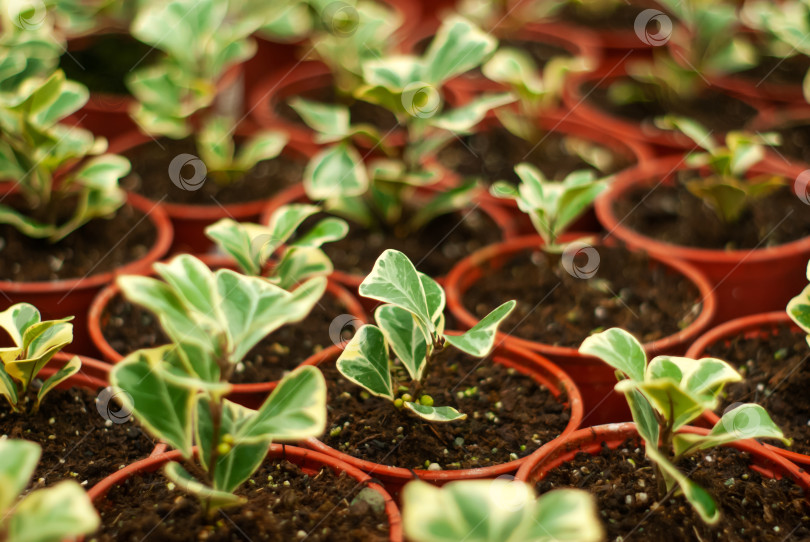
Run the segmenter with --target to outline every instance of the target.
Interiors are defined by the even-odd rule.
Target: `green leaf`
[[[337,241],[343,239],[348,233],[349,227],[346,221],[335,217],[329,217],[320,221],[309,231],[295,240],[292,244],[298,247],[320,247],[325,243]]]
[[[442,317],[446,304],[446,297],[444,289],[437,282],[427,275],[423,273],[418,273],[425,295],[428,311],[432,321],[435,323]]]
[[[708,130],[696,121],[685,117],[680,117],[673,115],[669,115],[655,120],[656,126],[662,129],[674,129],[681,132],[692,140],[696,144],[702,148],[710,152],[716,149],[716,145]]]
[[[244,144],[237,149],[235,159],[236,168],[242,171],[247,171],[257,164],[262,161],[276,158],[284,148],[289,140],[289,136],[283,132],[268,130],[253,134]]]
[[[168,264],[157,263],[153,266],[157,274],[166,281],[189,311],[193,311],[208,320],[214,321],[220,319],[219,312],[219,304],[214,296],[215,288],[215,276],[205,263],[189,254],[182,254],[172,259]]]
[[[72,81],[66,81],[63,71],[59,70],[53,74],[49,80],[28,100],[29,108],[28,114],[31,122],[38,127],[47,128],[81,108],[87,101],[89,97],[88,89],[79,83]]]
[[[647,361],[646,355],[641,344],[632,335],[620,328],[611,328],[603,332],[592,335],[585,339],[579,349],[581,354],[597,357],[615,369],[619,370],[631,379],[639,382],[644,380]]]
[[[196,133],[196,147],[202,161],[210,172],[231,170],[234,160],[235,145],[233,135],[233,124],[229,118],[221,115],[211,115],[203,121],[201,129]]]
[[[16,385],[12,379],[5,370],[4,366],[0,363],[0,394],[6,397],[10,405],[16,410],[19,399]]]
[[[400,307],[392,305],[380,305],[375,312],[375,319],[396,356],[403,364],[414,381],[420,381],[427,361],[427,345],[424,331],[411,313]]]
[[[467,415],[460,413],[454,408],[446,406],[435,407],[433,406],[426,406],[418,403],[410,402],[404,402],[404,406],[418,416],[426,420],[434,422],[451,422],[466,419]]]
[[[625,393],[629,390],[638,389],[657,411],[663,415],[666,419],[671,421],[674,431],[701,415],[706,409],[706,403],[698,397],[681,388],[678,382],[666,378],[657,380],[642,382],[637,382],[630,380],[623,380],[616,385],[616,390]]]
[[[0,513],[4,518],[19,495],[23,492],[35,470],[41,455],[41,447],[36,443],[24,440],[0,439],[0,455],[3,459],[0,469]]]
[[[386,249],[377,260],[371,272],[359,286],[359,292],[362,296],[398,306],[410,312],[420,319],[424,328],[431,334],[436,331],[427,305],[426,294],[421,280],[415,268],[408,258],[401,252],[391,249]]]
[[[308,197],[314,201],[320,201],[336,197],[349,197],[362,195],[367,191],[369,184],[367,173],[361,157],[355,149],[346,143],[341,143],[323,150],[312,158],[305,169],[303,183]]]
[[[119,155],[106,154],[89,159],[74,175],[74,180],[79,182],[85,186],[105,191],[108,190],[114,190],[118,188],[118,179],[122,178],[128,174],[131,168],[129,160]]]
[[[206,227],[205,232],[206,236],[217,244],[220,249],[232,257],[244,274],[256,276],[261,274],[264,265],[272,253],[277,247],[270,228],[256,224],[240,223],[228,218],[224,218]]]
[[[21,383],[24,390],[27,390],[32,379],[50,362],[54,355],[64,347],[72,342],[73,336],[73,325],[68,322],[72,317],[59,320],[54,320],[35,323],[26,329],[23,335],[23,351],[18,358],[5,361],[5,370],[11,377]]]
[[[530,522],[526,540],[539,540],[581,542],[596,542],[604,539],[604,531],[601,525],[600,517],[595,499],[585,491],[574,489],[557,489],[541,495],[533,508],[534,512]]]
[[[77,356],[73,356],[64,366],[45,381],[37,394],[35,406],[35,410],[37,410],[43,399],[48,393],[62,382],[78,372],[82,366],[80,358]]]
[[[368,84],[370,88],[358,90],[359,97],[363,99],[369,98],[368,93],[376,93],[380,94],[374,102],[382,105],[393,111],[400,111],[402,107],[400,102],[391,94],[399,94],[409,85],[419,82],[423,67],[422,61],[418,57],[407,55],[395,55],[384,58],[371,60],[364,63],[362,67],[364,81]]]
[[[810,286],[806,286],[801,293],[790,300],[786,308],[786,311],[789,317],[802,329],[810,336]],[[808,265],[808,280],[810,280],[810,265]]]
[[[8,523],[9,542],[56,542],[95,531],[100,523],[100,519],[84,489],[73,480],[66,480],[44,489],[40,489],[29,494],[19,503]]]
[[[496,108],[516,101],[516,97],[510,93],[500,93],[498,94],[486,94],[481,96],[462,106],[455,108],[448,112],[432,118],[430,122],[433,126],[459,134],[468,133],[483,120],[489,111]]]
[[[674,480],[679,486],[687,500],[705,523],[714,524],[718,522],[720,517],[720,513],[712,497],[704,490],[690,480],[684,475],[658,451],[652,448],[646,448],[646,453],[649,459],[657,464],[665,475]]]
[[[182,491],[194,496],[206,504],[206,508],[211,511],[226,507],[237,506],[245,503],[248,499],[237,496],[230,492],[218,490],[210,487],[198,481],[191,475],[177,462],[169,462],[164,467],[163,471],[167,478],[177,485]]]
[[[341,140],[347,138],[350,133],[350,114],[347,106],[320,103],[296,97],[289,101],[289,105],[293,108],[309,127],[317,132],[317,143],[327,143]]]
[[[647,447],[658,448],[660,427],[653,408],[645,396],[636,389],[629,389],[624,392],[630,409],[632,418],[635,423],[640,436],[644,439]]]
[[[483,357],[487,355],[493,347],[497,329],[500,324],[512,311],[516,305],[515,299],[504,303],[492,311],[474,326],[463,334],[458,336],[448,335],[443,336],[447,342],[466,353],[475,357]]]
[[[490,55],[494,52],[497,46],[497,40],[483,31],[468,20],[456,15],[451,15],[444,20],[424,56],[424,63],[423,78],[427,83],[439,85],[457,75],[465,72],[479,65]]]
[[[364,325],[359,329],[340,355],[336,363],[339,372],[350,381],[364,388],[371,394],[391,400],[395,399],[389,365],[388,347],[383,333],[378,327],[371,325]]]
[[[0,327],[7,332],[15,346],[0,349],[0,358],[4,362],[11,360],[17,357],[25,347],[23,343],[23,336],[30,327],[40,322],[41,318],[40,314],[36,307],[27,303],[19,303],[10,307],[4,311],[0,312]]]
[[[705,450],[744,439],[779,439],[787,445],[791,444],[790,440],[784,437],[782,430],[775,424],[768,413],[761,405],[751,403],[738,406],[725,412],[712,429],[708,435],[693,435],[687,434],[675,435],[673,442],[675,454],[679,455],[695,449]]]
[[[273,271],[274,276],[272,279],[282,288],[289,289],[301,281],[313,277],[325,277],[333,272],[334,268],[330,259],[322,249],[311,247],[293,247],[286,250],[282,259]]]
[[[421,206],[412,217],[410,221],[411,231],[417,231],[435,218],[464,208],[469,205],[473,198],[478,187],[477,181],[471,181],[441,192],[430,200],[427,204]]]

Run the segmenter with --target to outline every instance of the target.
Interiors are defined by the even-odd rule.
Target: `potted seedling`
[[[0,537],[9,542],[25,542],[35,540],[43,542],[58,542],[66,538],[87,534],[95,530],[99,523],[99,517],[83,488],[75,480],[65,480],[51,487],[38,489],[20,497],[28,485],[41,455],[41,448],[34,442],[2,438],[0,442],[0,457],[4,458],[0,466],[0,474],[4,487],[3,496],[0,500]]]
[[[87,89],[78,83],[67,80],[61,70],[48,71],[33,58],[25,60],[16,53],[6,58],[0,86],[6,90],[0,96],[0,179],[9,182],[3,185],[4,200],[0,205],[4,256],[0,274],[0,289],[9,302],[35,302],[50,319],[59,313],[84,314],[91,298],[119,270],[136,271],[148,266],[165,252],[171,239],[171,230],[163,213],[136,197],[128,197],[118,185],[118,179],[129,171],[129,162],[121,156],[105,153],[107,142],[85,130],[62,122],[65,117],[83,105],[88,97]],[[86,341],[83,316],[77,323],[78,347],[83,347]],[[44,260],[50,265],[37,265]]]
[[[516,451],[493,449],[486,452],[508,458],[508,464],[466,471],[464,467],[499,462],[472,456],[481,446],[477,441],[478,433],[491,436],[494,427],[485,420],[512,424],[516,412],[502,406],[507,401],[501,393],[504,365],[513,369],[511,375],[520,375],[520,388],[534,400],[547,392],[536,387],[535,375],[518,361],[523,352],[511,356],[499,348],[495,363],[478,361],[493,352],[497,328],[513,309],[516,302],[508,301],[491,312],[479,324],[462,335],[445,331],[445,292],[437,282],[418,271],[403,253],[389,249],[383,253],[359,288],[360,294],[382,303],[375,312],[376,325],[363,325],[342,350],[333,349],[311,360],[327,372],[331,392],[330,430],[323,442],[310,440],[309,444],[319,451],[333,455],[398,486],[411,476],[407,467],[417,468],[416,475],[429,480],[441,481],[509,471],[509,463],[517,464],[533,444],[527,442]],[[370,440],[366,430],[377,425],[370,417],[383,416],[388,430],[376,437],[382,443],[393,437],[393,445],[365,445]],[[498,416],[492,411],[482,417],[481,407],[502,396]],[[565,423],[543,437],[536,433],[537,439],[552,438],[565,429]],[[566,389],[573,409],[578,402],[564,381],[561,386]],[[521,432],[534,431],[539,427],[535,417]],[[559,389],[559,375],[542,382]],[[535,367],[546,371],[550,364],[537,358]],[[449,442],[455,442],[452,453],[440,450]],[[546,395],[548,401],[542,409],[559,400]],[[559,424],[560,420],[548,419],[548,425]],[[471,405],[471,412],[456,406]],[[569,423],[579,416],[573,410]],[[450,463],[445,471],[438,462]],[[416,437],[413,442],[407,443],[407,435]],[[492,444],[498,439],[482,441]]]
[[[622,323],[643,334],[647,348],[654,352],[684,351],[691,337],[696,337],[708,324],[714,310],[708,283],[691,267],[666,263],[596,238],[566,231],[608,185],[609,179],[598,179],[592,170],[574,171],[561,182],[547,180],[537,168],[523,162],[514,169],[522,182],[517,187],[505,182],[495,183],[490,190],[494,196],[515,200],[521,211],[527,214],[539,235],[522,237],[485,248],[468,256],[456,265],[447,278],[448,306],[464,327],[474,326],[482,315],[480,309],[483,298],[518,299],[516,327],[502,340],[540,353],[562,366],[585,392],[587,404],[598,421],[616,421],[624,415],[623,399],[612,391],[612,376],[598,360],[581,356],[574,347],[597,328]],[[602,409],[594,409],[604,398],[608,401]],[[648,317],[637,318],[641,311],[648,311]]]
[[[255,43],[250,36],[264,20],[261,14],[242,13],[234,2],[174,0],[166,3],[145,5],[139,11],[130,29],[134,37],[160,50],[164,55],[159,61],[133,71],[127,79],[128,88],[137,101],[131,115],[142,132],[125,135],[115,143],[133,161],[133,174],[126,179],[127,187],[155,201],[163,202],[178,231],[178,240],[187,249],[201,253],[211,245],[202,232],[204,227],[225,216],[241,220],[255,218],[267,198],[288,183],[295,182],[298,171],[296,159],[279,156],[289,138],[277,130],[251,131],[240,123],[243,113],[240,63],[255,54]],[[151,142],[146,135],[159,139]]]
[[[598,542],[604,539],[604,533],[593,498],[584,491],[572,489],[555,490],[538,497],[530,486],[522,482],[511,480],[497,479],[492,481],[479,480],[451,482],[440,489],[419,480],[407,484],[402,494],[403,508],[403,525],[406,536],[414,542],[451,542],[462,540],[473,542],[537,542],[547,540],[575,540],[579,542]]]
[[[569,457],[564,452],[578,449],[592,453],[600,451],[592,445],[605,441],[611,449],[624,442],[625,449],[617,452],[630,454],[625,438],[635,432],[643,445],[644,455],[634,459],[628,467],[638,473],[649,472],[646,483],[633,486],[644,488],[644,496],[632,495],[626,500],[629,512],[635,516],[628,528],[620,522],[608,522],[608,537],[626,536],[638,520],[637,514],[655,514],[644,524],[645,532],[656,537],[659,529],[682,529],[682,524],[696,530],[703,539],[716,523],[724,520],[727,529],[739,529],[731,526],[740,518],[721,516],[721,510],[735,510],[741,494],[751,495],[744,486],[758,487],[759,481],[748,481],[755,473],[726,481],[719,491],[716,485],[712,496],[691,477],[702,466],[702,457],[706,454],[705,464],[709,465],[723,453],[717,448],[728,445],[751,454],[759,461],[764,461],[804,484],[809,483],[792,464],[769,455],[762,446],[747,439],[760,438],[785,438],[762,407],[755,404],[740,405],[727,411],[711,430],[699,430],[687,426],[705,411],[716,406],[725,384],[739,380],[741,376],[728,363],[714,358],[694,359],[671,356],[658,356],[648,362],[642,346],[632,335],[619,328],[612,328],[587,338],[579,349],[584,354],[596,356],[616,370],[618,390],[625,394],[635,424],[597,427],[572,437],[572,441],[554,450],[549,448],[535,455],[536,463],[527,467],[518,477],[525,480],[540,468],[540,477]],[[605,498],[596,496],[604,513],[611,514]],[[690,506],[684,507],[672,497],[683,497]],[[763,530],[769,530],[775,515],[770,515]],[[802,512],[785,506],[789,514],[801,516]],[[602,496],[597,487],[606,482],[594,481],[594,492]],[[607,475],[606,484],[617,484]],[[701,473],[704,482],[710,474]]]
[[[606,229],[629,246],[638,247],[657,257],[687,261],[702,271],[715,287],[719,303],[718,323],[738,316],[781,309],[804,284],[803,266],[810,257],[810,223],[804,202],[794,194],[786,177],[790,174],[766,159],[765,147],[779,142],[773,134],[728,133],[723,144],[716,141],[712,133],[695,121],[677,117],[658,119],[661,126],[677,127],[702,149],[686,155],[663,159],[618,181],[595,205],[597,216]],[[775,216],[768,211],[775,208],[782,209]],[[703,224],[699,231],[691,226],[697,223]],[[763,278],[769,286],[763,289]]]

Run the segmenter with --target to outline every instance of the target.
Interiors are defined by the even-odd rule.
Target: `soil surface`
[[[728,224],[719,218],[712,208],[690,193],[682,183],[674,184],[659,184],[652,190],[648,187],[633,188],[614,204],[614,214],[625,226],[657,240],[678,245],[708,249],[733,250],[770,247],[787,243],[810,235],[810,216],[807,205],[793,193],[790,184],[761,199],[755,201],[736,223]],[[680,176],[684,181],[695,173],[683,172]]]
[[[125,34],[99,34],[90,38],[81,38],[75,43],[69,43],[67,52],[61,56],[59,65],[64,71],[67,78],[81,83],[88,87],[91,92],[105,93],[119,95],[130,95],[124,80],[132,71],[144,68],[154,63],[160,56],[160,51]]]
[[[346,238],[323,246],[324,250],[331,259],[336,269],[352,274],[367,275],[382,252],[388,248],[399,250],[408,256],[418,270],[434,278],[446,275],[455,263],[470,253],[485,246],[502,240],[501,231],[495,222],[479,207],[437,217],[416,232],[397,227],[373,231],[352,223]],[[329,215],[319,214],[309,219],[313,223]],[[306,231],[308,222],[298,230]],[[407,214],[399,223],[404,224],[407,220]]]
[[[585,489],[595,496],[608,540],[680,542],[684,541],[707,542],[714,539],[728,542],[806,540],[810,537],[810,509],[800,487],[787,478],[778,480],[767,479],[748,467],[751,457],[746,453],[728,448],[718,448],[683,460],[677,466],[716,500],[722,516],[715,526],[705,525],[682,496],[669,498],[652,511],[657,499],[655,480],[643,450],[635,440],[629,440],[614,451],[605,447],[595,456],[581,452],[571,461],[553,470],[537,484],[538,493],[544,493],[556,488],[573,487]]]
[[[467,419],[446,423],[434,423],[425,421],[405,409],[398,410],[389,400],[368,395],[363,389],[343,378],[333,363],[320,365],[328,384],[328,423],[324,443],[347,454],[369,461],[403,468],[424,469],[431,463],[436,463],[444,470],[451,470],[493,466],[523,457],[559,435],[568,423],[571,411],[562,404],[564,397],[557,399],[544,387],[528,376],[493,362],[488,358],[483,361],[446,349],[427,369],[420,386],[412,383],[402,367],[397,361],[394,388],[404,384],[415,399],[425,393],[431,396],[436,406],[450,406],[467,415]]]
[[[238,366],[231,379],[231,383],[260,383],[280,380],[287,372],[294,369],[309,357],[332,344],[329,332],[330,323],[338,316],[346,313],[347,309],[334,297],[327,293],[315,306],[309,316],[299,323],[287,325],[277,330],[256,345],[244,358],[244,363]],[[171,343],[152,312],[132,304],[119,294],[113,297],[101,317],[102,333],[114,350],[124,355],[139,349]],[[349,339],[354,330],[352,324],[344,327],[344,338]]]
[[[335,475],[329,467],[309,476],[295,465],[284,460],[267,462],[235,493],[248,498],[248,504],[223,510],[211,520],[207,519],[197,500],[179,491],[168,489],[168,480],[159,472],[137,475],[111,490],[98,508],[102,518],[101,528],[87,540],[108,541],[135,541],[178,542],[192,540],[215,542],[255,540],[282,542],[305,539],[311,541],[384,542],[388,540],[389,525],[384,510],[374,509],[365,499],[355,500],[364,487],[346,474]]]
[[[635,20],[644,7],[639,5],[629,5],[619,2],[614,3],[614,8],[605,12],[580,6],[578,2],[568,2],[559,10],[555,12],[555,17],[563,22],[570,23],[596,30],[626,30],[629,34],[633,31]],[[650,28],[651,34],[658,31]]]
[[[123,205],[111,219],[94,219],[57,243],[51,243],[46,240],[28,238],[10,225],[0,224],[0,279],[23,282],[45,281],[78,278],[108,272],[144,257],[153,246],[157,237],[156,228],[144,214],[128,205]],[[4,203],[20,208],[9,196]]]
[[[196,190],[185,190],[175,185],[169,176],[168,169],[172,159],[183,153],[199,156],[195,143],[192,138],[177,140],[163,138],[157,143],[151,140],[123,153],[132,163],[132,172],[121,181],[121,186],[155,201],[170,203],[215,206],[228,204],[250,202],[268,199],[285,188],[301,181],[306,163],[304,158],[285,151],[276,158],[258,163],[241,178],[228,185],[220,185],[209,175],[203,183],[202,187]],[[185,179],[194,178],[195,172],[193,165],[187,165],[180,171]]]
[[[764,83],[778,85],[790,85],[801,86],[805,75],[810,66],[810,62],[806,56],[798,54],[792,57],[783,59],[769,56],[764,56],[759,59],[758,65],[749,69],[739,73],[739,76],[749,80],[757,85]]]
[[[514,171],[515,165],[521,162],[528,162],[539,168],[548,179],[562,180],[571,172],[583,169],[597,169],[577,155],[569,146],[574,142],[590,144],[601,153],[609,156],[608,163],[603,172],[609,174],[623,169],[632,163],[631,159],[617,154],[600,145],[555,132],[542,133],[539,143],[531,143],[512,134],[504,128],[496,127],[456,139],[438,153],[438,159],[444,167],[466,177],[480,177],[484,183],[489,184],[499,180],[504,180],[514,183],[520,183],[519,178]]]
[[[619,247],[598,246],[592,258],[599,258],[595,274],[589,279],[575,277],[566,272],[560,263],[555,263],[552,270],[544,253],[521,252],[499,268],[485,268],[485,277],[474,284],[464,295],[464,304],[472,314],[482,318],[494,307],[511,299],[517,300],[516,309],[501,326],[501,331],[525,339],[553,345],[577,348],[590,334],[612,327],[620,327],[629,331],[643,343],[648,343],[676,333],[691,323],[701,311],[699,290],[686,278],[657,265],[652,267],[648,256]],[[587,272],[594,263],[588,260],[589,254],[582,252],[574,258],[572,270],[581,269]]]
[[[725,360],[738,368],[745,380],[730,384],[724,388],[726,396],[716,411],[719,416],[729,406],[738,402],[742,403],[755,402],[761,404],[769,413],[774,421],[793,442],[789,450],[810,456],[810,360],[810,351],[803,332],[793,332],[788,326],[781,326],[776,332],[765,337],[752,337],[738,336],[729,341],[710,346],[705,355]],[[781,441],[769,441],[770,445],[785,447]]]
[[[33,441],[41,445],[43,450],[39,464],[32,478],[32,489],[52,485],[61,480],[74,479],[88,489],[105,477],[134,461],[146,458],[154,449],[155,443],[131,420],[118,424],[106,420],[98,411],[96,400],[99,394],[82,388],[72,388],[68,390],[57,389],[50,392],[44,399],[38,412],[25,414],[13,413],[5,400],[0,407],[0,435]],[[112,415],[118,413],[121,409],[115,401],[111,401],[108,406]]]
[[[627,121],[652,124],[655,118],[667,115],[685,116],[694,119],[710,131],[722,133],[732,130],[742,129],[758,113],[755,108],[727,94],[706,90],[690,100],[675,98],[662,101],[659,88],[653,85],[638,83],[628,76],[615,79],[613,84],[631,82],[639,86],[646,100],[624,104],[613,103],[608,87],[598,87],[596,82],[588,82],[583,85],[581,91],[584,96],[599,109]]]
[[[797,122],[791,122],[786,125],[773,130],[768,130],[778,133],[781,137],[782,142],[780,146],[776,148],[779,153],[788,158],[806,163],[810,163],[810,119],[797,119]]]

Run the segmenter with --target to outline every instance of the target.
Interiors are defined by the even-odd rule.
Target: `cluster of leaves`
[[[643,347],[630,333],[618,328],[612,328],[587,338],[578,349],[581,354],[597,357],[615,369],[619,381],[615,388],[625,395],[639,434],[644,441],[646,455],[653,465],[658,485],[658,498],[664,499],[677,490],[682,494],[706,523],[717,523],[720,514],[712,497],[676,467],[679,460],[691,454],[747,438],[774,438],[789,442],[762,406],[750,402],[727,411],[707,434],[682,433],[678,431],[708,410],[717,408],[724,384],[741,380],[740,374],[726,362],[715,358],[694,359],[672,356],[657,356],[648,363]]]
[[[24,498],[19,498],[28,485],[41,456],[41,447],[34,442],[1,438],[0,443],[0,489],[0,539],[9,542],[58,542],[67,538],[91,533],[97,529],[100,519],[84,489],[75,480],[64,480],[50,487],[29,492]]]
[[[403,381],[420,382],[430,364],[448,345],[474,357],[485,357],[492,350],[498,325],[514,310],[515,301],[508,301],[494,310],[468,331],[460,335],[446,334],[444,328],[445,292],[438,283],[426,275],[417,271],[406,255],[389,248],[378,258],[371,272],[358,287],[362,296],[382,302],[375,312],[376,325],[365,325],[359,329],[337,360],[337,368],[345,378],[367,390],[370,394],[385,398],[427,420],[445,422],[463,419],[467,416],[448,406],[434,406],[432,398],[423,396],[415,399],[410,393],[397,397],[400,387],[395,387],[392,371]],[[389,354],[389,347],[401,364],[394,366]]]
[[[708,167],[712,174],[689,181],[686,186],[693,194],[702,199],[715,211],[720,219],[728,223],[736,223],[753,202],[772,193],[785,185],[785,180],[782,176],[765,174],[747,179],[747,172],[764,157],[765,145],[778,145],[780,141],[778,134],[754,134],[738,131],[729,132],[725,137],[725,146],[718,145],[707,130],[697,122],[690,119],[670,116],[657,119],[657,125],[662,128],[677,129],[690,138],[706,152],[692,153],[687,156],[686,162],[689,166],[697,168]]]
[[[285,324],[303,320],[323,294],[327,282],[324,277],[312,278],[289,292],[261,277],[246,276],[224,268],[213,273],[204,263],[189,255],[180,255],[167,264],[155,264],[155,270],[161,279],[137,276],[120,277],[118,283],[127,298],[153,312],[172,341],[169,345],[136,351],[114,367],[110,377],[112,385],[125,391],[124,401],[140,424],[153,435],[180,451],[184,459],[191,460],[196,446],[196,463],[189,462],[192,474],[178,463],[168,464],[163,471],[177,486],[199,498],[210,514],[222,507],[240,504],[244,500],[233,493],[259,467],[272,440],[296,440],[321,434],[326,424],[326,390],[324,378],[315,367],[302,367],[288,374],[257,410],[246,408],[225,398],[231,389],[230,377],[248,352],[267,335]]]

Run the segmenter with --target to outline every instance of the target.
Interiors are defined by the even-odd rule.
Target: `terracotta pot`
[[[171,221],[175,233],[171,253],[189,252],[201,254],[211,249],[213,244],[204,233],[205,228],[223,218],[229,218],[241,222],[255,222],[270,198],[260,200],[222,205],[214,203],[207,205],[200,205],[168,203],[162,200],[153,204],[164,209]],[[111,143],[109,151],[121,154],[140,145],[152,142],[150,137],[139,132],[129,132]],[[306,160],[309,155],[307,150],[298,147],[292,143],[288,143],[283,152],[285,155]],[[171,186],[167,171],[166,181],[167,186]]]
[[[312,475],[316,473],[323,467],[328,467],[336,473],[344,472],[358,483],[370,488],[379,493],[384,498],[386,515],[389,523],[389,541],[394,542],[402,542],[403,538],[400,513],[396,504],[389,494],[369,476],[356,468],[327,455],[303,448],[278,444],[273,443],[269,448],[267,459],[274,460],[280,459],[289,461],[297,465],[305,474]],[[128,478],[141,473],[153,472],[168,462],[182,459],[179,451],[172,451],[155,455],[127,466],[104,479],[89,490],[88,495],[97,508],[102,506],[108,492],[114,487],[125,482]]]
[[[460,479],[484,479],[515,472],[527,458],[482,468],[434,471],[419,469],[410,469],[373,463],[344,453],[334,449],[314,438],[310,438],[305,443],[308,447],[346,462],[380,480],[392,494],[398,495],[403,486],[415,476],[425,481],[438,485]],[[574,431],[579,425],[582,418],[582,401],[578,388],[565,372],[543,357],[520,348],[505,346],[499,343],[491,357],[494,362],[517,370],[533,378],[548,389],[557,398],[564,392],[567,396],[567,405],[570,410],[570,419],[562,435],[566,435]],[[305,364],[316,366],[335,363],[342,349],[335,346],[311,357]]]
[[[616,449],[623,444],[626,439],[638,436],[635,423],[627,423],[603,425],[581,429],[542,447],[531,455],[517,473],[516,479],[533,484],[544,478],[546,474],[566,462],[572,460],[580,451],[594,455],[600,453],[603,443],[612,449]],[[742,440],[726,446],[751,454],[752,461],[751,468],[769,478],[789,477],[802,488],[810,501],[810,474],[784,458],[773,453],[759,443],[753,440]],[[708,429],[685,426],[678,432],[696,434],[706,434]]]
[[[804,333],[790,318],[785,311],[780,311],[747,316],[726,322],[712,329],[698,338],[688,350],[686,356],[695,359],[699,359],[706,356],[710,347],[719,343],[727,342],[737,337],[766,337],[776,332],[781,326],[789,326],[796,334],[803,335]],[[802,454],[767,444],[762,444],[772,452],[800,465],[810,466],[810,455]],[[708,427],[713,427],[720,419],[718,415],[708,410],[701,419]]]
[[[554,362],[569,374],[582,393],[585,410],[584,422],[593,423],[604,423],[630,420],[630,414],[623,395],[614,391],[616,379],[614,370],[597,358],[581,355],[575,347],[555,346],[521,338],[514,335],[498,332],[498,338],[510,346],[516,346],[538,353]],[[459,262],[448,275],[446,286],[447,306],[462,327],[469,329],[480,320],[466,308],[463,300],[466,292],[477,282],[486,278],[486,269],[496,269],[508,263],[511,258],[520,253],[537,250],[544,244],[540,236],[527,236],[508,240],[502,243],[491,245],[473,253]],[[709,283],[694,267],[680,262],[666,260],[652,255],[652,261],[663,266],[673,273],[687,278],[698,290],[703,307],[701,312],[693,322],[678,333],[644,345],[646,353],[652,356],[660,354],[683,354],[690,343],[707,328],[712,319],[715,309],[715,298]],[[573,233],[564,235],[563,240],[581,238],[580,234]]]
[[[92,344],[88,335],[86,313],[94,296],[105,286],[113,281],[117,275],[137,273],[150,269],[152,264],[166,254],[172,241],[173,235],[172,225],[162,208],[135,194],[127,194],[127,203],[144,214],[155,227],[156,237],[154,244],[142,258],[111,271],[89,275],[85,277],[66,279],[56,281],[18,282],[0,279],[0,310],[4,310],[14,304],[24,302],[32,304],[39,309],[43,320],[57,319],[73,315],[73,331],[74,337],[71,349],[78,353],[93,353]]]
[[[718,323],[743,315],[783,309],[791,297],[801,291],[807,282],[805,274],[807,262],[810,257],[810,236],[778,246],[751,250],[715,250],[686,247],[663,242],[653,239],[622,224],[614,212],[614,202],[631,190],[639,186],[651,186],[671,181],[676,172],[688,169],[681,156],[673,156],[656,161],[647,168],[637,170],[617,180],[595,202],[596,214],[605,229],[628,246],[643,250],[658,258],[669,260],[677,259],[689,263],[701,271],[710,281],[717,297],[718,307],[714,322]],[[774,163],[764,161],[751,169],[753,174],[766,173],[788,174],[786,170],[777,171]]]
[[[113,349],[103,334],[104,323],[108,317],[106,314],[107,306],[120,292],[118,285],[114,283],[106,287],[96,296],[91,305],[88,316],[89,335],[94,345],[101,353],[104,359],[110,363],[115,364],[121,361],[125,356]],[[252,408],[257,408],[276,387],[279,381],[270,382],[234,384],[228,399]],[[334,298],[345,308],[346,312],[363,323],[367,322],[368,318],[360,302],[343,287],[330,278],[327,283],[326,295]],[[235,264],[232,260],[226,257],[206,255],[199,258],[213,269],[225,268],[236,269]]]

